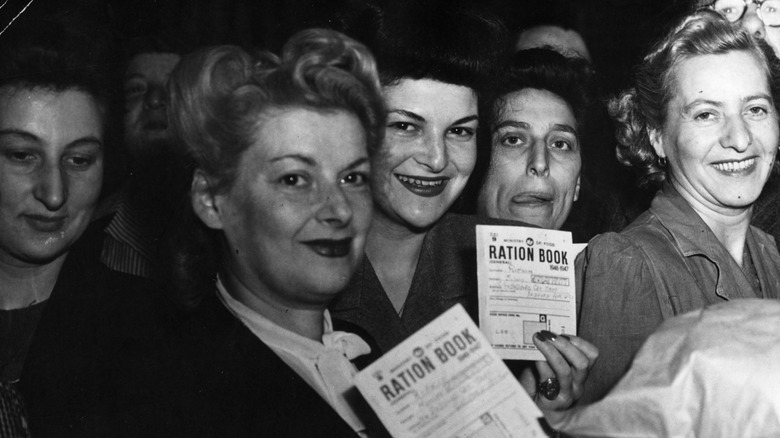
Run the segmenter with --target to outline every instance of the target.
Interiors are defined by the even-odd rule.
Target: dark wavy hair
[[[175,137],[183,144],[193,164],[208,176],[212,191],[217,192],[229,189],[235,180],[241,155],[254,143],[257,130],[270,112],[287,108],[304,108],[326,112],[344,110],[356,115],[365,131],[369,153],[376,151],[382,141],[385,116],[375,62],[370,52],[360,43],[335,31],[322,29],[300,31],[285,44],[280,58],[267,52],[253,55],[236,46],[221,46],[202,49],[183,58],[172,73],[169,85],[171,126]],[[168,237],[165,250],[170,284],[176,299],[187,307],[195,306],[207,289],[212,290],[218,264],[218,232],[209,229],[196,218],[189,207],[180,226]]]
[[[396,4],[391,7],[381,7],[369,1],[341,18],[338,27],[367,45],[377,58],[382,86],[394,85],[403,79],[431,79],[446,83],[465,86],[479,93],[488,89],[501,68],[506,53],[510,53],[512,48],[509,33],[501,20],[489,11],[468,2],[435,0]]]
[[[595,102],[595,73],[590,63],[582,58],[568,57],[549,47],[520,50],[511,59],[508,67],[497,82],[497,84],[483,100],[481,113],[483,125],[491,132],[498,117],[505,108],[508,94],[528,88],[548,91],[560,97],[571,107],[579,128],[584,126],[588,110]]]
[[[650,130],[663,130],[669,103],[677,91],[675,77],[676,67],[686,60],[697,56],[723,54],[738,51],[749,53],[756,58],[764,69],[776,109],[780,98],[780,63],[767,43],[743,29],[735,27],[716,12],[709,10],[701,10],[680,21],[654,46],[635,70],[635,85],[609,101],[609,112],[616,124],[617,154],[619,161],[638,170],[640,174],[639,185],[656,187],[666,179],[666,168],[660,165],[659,158],[651,144],[649,134]]]
[[[500,76],[495,77],[493,87],[487,92],[483,94],[483,98],[480,102],[480,127],[478,135],[479,146],[476,166],[463,196],[461,210],[470,213],[475,208],[479,192],[489,168],[492,149],[491,136],[497,120],[506,107],[508,95],[527,88],[546,90],[560,97],[571,107],[577,123],[578,132],[581,141],[583,132],[593,106],[597,101],[595,72],[588,61],[579,57],[568,57],[548,47],[520,50],[510,57],[508,65]]]
[[[43,89],[57,92],[76,90],[86,93],[94,99],[102,113],[104,124],[109,122],[108,112],[112,105],[112,93],[116,88],[113,81],[118,78],[118,70],[114,70],[116,58],[112,53],[113,46],[98,40],[92,35],[70,22],[38,19],[29,19],[16,21],[0,38],[0,87],[9,87],[21,89]]]

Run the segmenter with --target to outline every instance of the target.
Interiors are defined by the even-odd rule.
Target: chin
[[[29,247],[20,254],[20,260],[33,265],[45,265],[52,262],[67,252],[69,245],[57,245],[55,248],[45,243],[40,243],[40,244]]]

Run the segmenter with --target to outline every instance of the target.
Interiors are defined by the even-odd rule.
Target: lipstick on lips
[[[434,197],[440,195],[444,190],[450,178],[445,177],[427,177],[411,176],[399,174],[395,174],[398,181],[407,189],[418,196],[427,197]]]
[[[352,246],[352,238],[345,238],[343,239],[316,239],[303,242],[306,245],[316,253],[325,257],[334,258],[345,257],[350,253]]]

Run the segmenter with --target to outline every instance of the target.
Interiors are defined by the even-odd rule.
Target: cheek
[[[349,203],[353,211],[353,222],[358,232],[366,233],[371,223],[373,207],[371,194],[367,189],[359,192],[348,194]]]
[[[554,164],[551,173],[555,182],[557,195],[569,198],[573,197],[576,190],[576,184],[581,172],[581,159],[578,155],[577,157],[565,157]]]
[[[460,176],[469,177],[473,170],[476,163],[477,154],[476,153],[476,143],[470,143],[455,146],[450,149],[450,160],[456,168]]]
[[[125,108],[124,119],[125,125],[131,124],[137,121],[141,112],[142,106],[142,99],[133,99],[125,104]]]
[[[103,170],[102,165],[88,172],[80,173],[74,176],[69,176],[69,199],[71,204],[78,207],[86,209],[92,209],[98,201],[102,186],[103,174]]]
[[[501,159],[493,165],[490,168],[487,180],[487,185],[489,189],[500,195],[501,192],[509,192],[511,187],[519,184],[522,179],[522,173],[520,170],[523,166],[520,160],[515,160]]]
[[[380,148],[372,159],[371,162],[372,173],[384,177],[402,162],[404,159],[401,155],[403,150],[411,148],[403,148],[404,145],[400,142],[392,138],[385,138]]]

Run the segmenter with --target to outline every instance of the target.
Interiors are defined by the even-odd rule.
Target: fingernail
[[[560,335],[559,336],[567,340],[568,341],[572,340],[571,339],[568,335],[562,334]]]
[[[538,338],[543,342],[549,341],[553,341],[556,339],[556,335],[552,332],[545,330],[541,330],[543,331],[537,332],[537,334]]]

